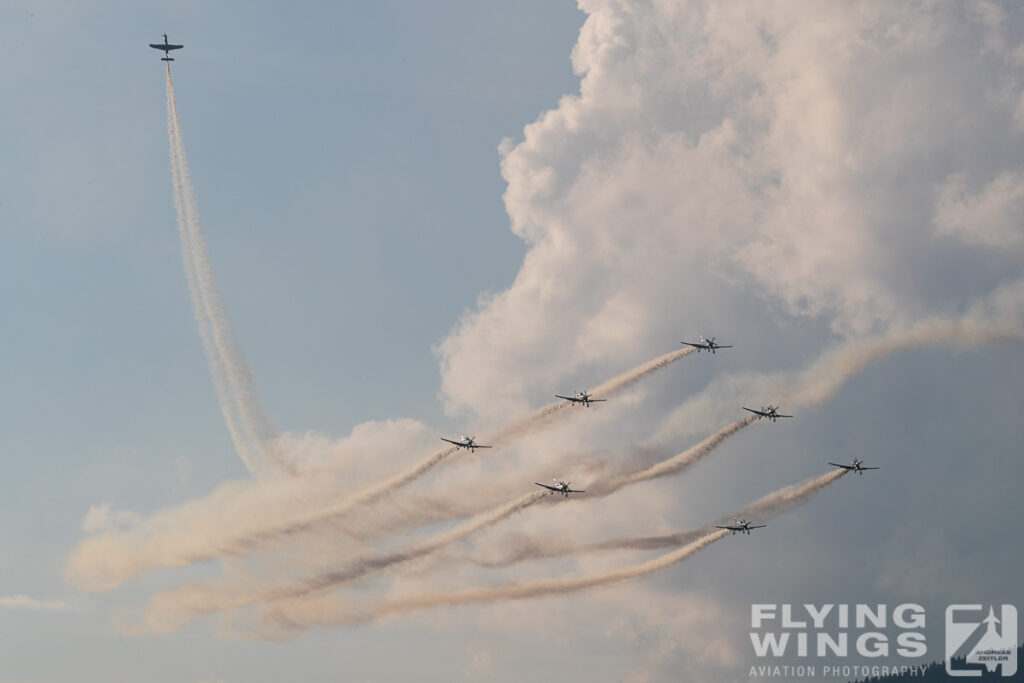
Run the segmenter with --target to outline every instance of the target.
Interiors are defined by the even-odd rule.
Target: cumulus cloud
[[[384,420],[359,426],[343,440],[320,434],[290,434],[277,446],[299,470],[297,478],[228,484],[204,498],[138,521],[102,506],[87,517],[88,537],[69,558],[68,577],[85,588],[106,589],[145,570],[249,552],[236,539],[262,536],[268,528],[316,533],[277,564],[268,558],[280,544],[227,569],[224,586],[281,588],[298,569],[331,571],[406,545],[328,523],[353,492],[399,480],[402,496],[387,496],[387,506],[417,512],[402,523],[360,506],[360,522],[392,533],[472,515],[522,496],[533,479],[565,475],[555,467],[592,473],[614,462],[674,452],[681,436],[709,434],[736,419],[739,404],[770,400],[791,407],[820,405],[835,397],[851,378],[890,354],[944,342],[957,348],[1023,339],[1024,283],[1019,264],[988,248],[1020,245],[1023,51],[1010,25],[1022,9],[988,2],[721,3],[708,0],[579,0],[588,16],[572,56],[581,87],[499,149],[511,229],[529,245],[522,266],[508,289],[481,298],[437,347],[445,411],[487,425],[508,424],[510,416],[535,415],[502,433],[493,452],[468,456],[422,477],[416,458],[437,448],[436,431],[414,420]],[[686,548],[623,571],[596,552],[505,567],[456,562],[432,548],[430,562],[401,562],[402,573],[359,575],[358,598],[380,598],[381,614],[582,590],[670,566]],[[641,495],[623,490],[593,506],[582,500],[525,509],[501,523],[514,526],[527,550],[569,539],[588,548],[627,533],[645,544],[673,518],[697,516],[700,496],[681,496],[645,480]],[[711,363],[744,361],[763,371],[731,372],[703,388],[661,389],[662,401],[650,401],[639,384],[595,409],[544,408],[554,393],[587,388],[656,356],[674,359],[680,336],[714,331],[724,329],[747,344]],[[722,631],[733,614],[727,600],[746,580],[721,588],[709,582],[704,601],[688,600],[690,612],[673,617],[647,602],[628,605],[679,634],[704,633],[705,659],[626,622],[616,631],[651,645],[653,672],[634,671],[636,680],[659,676],[687,657],[695,678],[718,678],[741,658]],[[310,614],[278,615],[305,625],[346,623],[352,596],[336,591],[295,605]],[[947,547],[944,538],[903,559],[897,537],[876,588],[894,591],[916,561],[939,562]],[[771,575],[781,583],[819,580],[809,562]],[[480,675],[490,668],[489,654],[471,655],[471,664]],[[773,473],[796,458],[788,452],[770,460]],[[543,439],[520,427],[544,424]],[[579,418],[551,426],[553,413]],[[716,481],[738,485],[735,470]],[[492,569],[509,573],[495,588]],[[196,611],[204,614],[213,603],[201,598]]]
[[[966,303],[974,292],[937,285],[958,260],[979,275],[978,264],[936,236],[932,223],[934,188],[948,183],[940,225],[961,226],[969,214],[982,216],[990,224],[971,233],[1001,244],[1019,237],[1017,165],[1022,141],[1012,134],[1015,101],[988,95],[1022,79],[998,11],[970,3],[687,3],[584,0],[580,5],[589,15],[572,56],[582,86],[526,128],[521,143],[501,146],[506,206],[513,228],[531,247],[511,287],[480,302],[438,347],[445,407],[456,413],[503,411],[559,378],[586,377],[606,359],[633,355],[699,320],[728,320],[753,295],[782,321],[809,317],[823,320],[843,336],[879,331]],[[960,193],[947,179],[979,167],[994,168],[996,180],[977,196]],[[1005,266],[987,275],[989,289],[1011,274]]]
[[[1009,170],[1001,173],[977,193],[970,192],[966,174],[958,173],[951,176],[938,188],[936,201],[934,221],[937,229],[940,233],[956,237],[966,244],[1000,248],[1013,247],[1024,243],[1024,174],[1017,170]]]

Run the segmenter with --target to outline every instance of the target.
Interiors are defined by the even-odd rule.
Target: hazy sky
[[[1024,385],[1024,13],[1015,2],[747,3],[585,0],[579,2],[389,2],[353,4],[1,2],[0,279],[2,298],[0,449],[7,484],[0,508],[0,681],[530,680],[745,680],[756,660],[748,639],[751,602],[920,603],[928,608],[929,653],[922,662],[942,658],[942,611],[950,601],[1024,604],[1019,578]],[[267,414],[299,476],[250,477],[225,426],[185,284],[171,183],[163,64],[147,45],[164,32],[186,46],[172,66],[182,131],[216,279]],[[592,576],[656,557],[660,551],[580,554],[489,569],[482,564],[539,540],[558,546],[695,529],[854,456],[883,469],[843,479],[750,536],[724,538],[683,563],[626,583],[522,601],[421,610],[358,626],[338,624],[337,611],[503,584]],[[596,490],[606,476],[676,454],[741,417],[739,406],[777,402],[796,419],[746,426],[691,471],[595,497],[534,506],[418,559],[296,605],[258,601],[157,634],[156,622],[196,607],[175,590],[210,585],[222,596],[289,585],[441,534],[559,477]],[[236,556],[175,567],[168,550],[328,509],[436,451],[440,434],[491,434],[570,390],[590,388],[704,333],[736,348],[682,358],[595,407],[470,457],[458,456],[375,504]],[[104,574],[121,558],[151,563],[96,592],[81,567]]]

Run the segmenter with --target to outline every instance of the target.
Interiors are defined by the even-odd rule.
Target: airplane
[[[567,482],[558,480],[552,480],[556,482],[554,485],[548,485],[537,482],[535,484],[549,490],[550,494],[560,493],[567,499],[570,493],[582,493],[586,491],[582,490],[574,490],[570,488],[571,482]]]
[[[487,445],[480,445],[475,443],[475,437],[471,437],[463,435],[459,440],[454,440],[443,437],[439,437],[444,441],[454,445],[459,448],[465,448],[471,451],[471,452],[478,448],[490,448],[493,446]]]
[[[829,462],[830,465],[852,472],[856,472],[861,475],[867,470],[876,470],[881,468],[879,467],[864,467],[861,461],[853,457],[849,465],[845,465]]]
[[[765,406],[762,406],[760,410],[756,410],[745,407],[741,407],[745,410],[755,414],[760,418],[767,418],[774,422],[780,418],[792,418],[792,415],[778,414],[778,406],[769,405]]]
[[[731,345],[720,345],[715,342],[715,337],[711,337],[710,339],[705,339],[701,334],[700,341],[695,343],[683,341],[680,343],[697,349],[698,353],[702,350],[709,350],[714,354],[717,349],[733,348]]]
[[[573,397],[558,395],[554,395],[557,397],[571,402],[575,404],[580,404],[588,408],[591,403],[600,402],[604,402],[608,399],[597,399],[591,398],[587,391],[583,391],[574,392]]]
[[[767,525],[753,525],[748,521],[744,519],[735,520],[735,525],[716,525],[717,528],[730,530],[732,534],[739,533],[745,533],[749,536],[751,529],[763,528]]]
[[[156,49],[165,51],[165,57],[161,58],[161,61],[174,61],[174,59],[169,56],[169,52],[173,50],[182,49],[184,45],[169,44],[167,34],[163,34],[164,44],[149,44],[150,47]]]

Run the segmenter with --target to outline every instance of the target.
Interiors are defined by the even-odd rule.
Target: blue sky
[[[522,680],[528,670],[636,682],[677,676],[745,681],[752,660],[745,623],[753,601],[922,602],[932,615],[929,660],[940,657],[940,612],[948,600],[1021,603],[1018,549],[1005,543],[1005,521],[1020,518],[1023,299],[1020,266],[1024,241],[1024,17],[1014,4],[984,2],[897,7],[871,2],[825,7],[794,2],[774,6],[586,0],[582,2],[309,4],[285,8],[268,3],[0,3],[1,85],[0,243],[3,326],[0,452],[8,484],[2,501],[0,595],[62,602],[60,610],[0,605],[0,681],[77,681]],[[584,487],[603,467],[677,453],[735,418],[738,407],[788,399],[797,419],[743,429],[690,475],[661,479],[599,501],[537,506],[409,568],[331,595],[355,602],[607,571],[648,556],[578,557],[487,573],[466,559],[500,551],[525,537],[597,540],[693,528],[853,456],[884,466],[880,472],[845,479],[754,536],[717,543],[685,564],[630,583],[563,597],[414,613],[359,627],[333,626],[243,638],[272,613],[259,606],[198,620],[163,635],[131,634],[153,597],[200,578],[240,591],[254,580],[281,582],[447,528],[441,517],[372,543],[367,535],[431,505],[465,505],[455,519],[512,499],[533,481],[568,476]],[[549,402],[553,393],[591,387],[703,333],[737,348],[682,359],[592,411],[430,475],[338,530],[329,525],[246,556],[145,572],[104,593],[83,590],[67,563],[92,538],[152,539],[165,532],[231,528],[244,501],[265,501],[266,524],[296,513],[293,481],[252,482],[224,426],[185,286],[170,178],[163,66],[147,45],[164,32],[186,46],[172,66],[183,135],[218,285],[268,414],[309,476],[308,509],[328,506],[430,453],[439,434],[481,434]],[[822,399],[806,399],[807,369],[835,389]],[[109,527],[82,531],[89,509],[107,509]],[[313,464],[336,466],[318,481]]]

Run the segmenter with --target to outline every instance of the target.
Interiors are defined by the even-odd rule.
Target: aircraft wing
[[[767,413],[760,411],[752,409],[746,407],[742,407],[743,410],[745,410],[762,417],[767,417],[768,415]]]
[[[565,492],[568,493],[583,493],[586,491],[584,490],[580,490],[566,489]]]
[[[561,489],[548,485],[537,482],[535,482],[535,484],[551,491],[556,492],[561,492]]]
[[[792,418],[795,416],[791,415],[775,414],[774,417],[779,418]]]
[[[703,343],[694,343],[682,341],[680,343],[684,345],[690,346],[696,348],[708,348],[708,345]]]
[[[580,402],[580,399],[573,397],[564,396],[560,395],[554,395],[558,398],[559,398],[570,401],[571,402]]]
[[[444,441],[457,446],[462,446],[466,445],[463,442],[457,441],[442,437],[440,437],[442,441]]]
[[[474,444],[473,448],[490,448],[493,446],[487,445],[482,445]]]
[[[152,48],[162,50],[166,52],[173,50],[181,49],[185,46],[182,45],[166,44],[148,44]]]
[[[736,526],[732,526],[724,525],[726,526],[719,525],[715,525],[716,527],[717,528],[729,530],[733,531],[737,531],[742,530],[743,527]]]
[[[854,469],[853,467],[849,465],[845,465],[829,462],[830,465],[848,470],[850,470]]]
[[[860,469],[863,470],[877,470],[881,468],[879,467],[867,467],[861,466]]]
[[[733,348],[733,345],[716,345],[716,348],[721,349],[729,348]]]
[[[591,403],[600,402],[604,402],[608,400],[606,399],[591,399],[593,398],[587,400]]]
[[[746,528],[748,529],[755,529],[760,528],[764,528],[768,525],[751,525]]]

